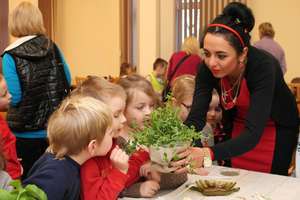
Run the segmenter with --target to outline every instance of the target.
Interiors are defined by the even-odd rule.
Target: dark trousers
[[[48,142],[46,138],[33,138],[35,139],[27,138],[17,138],[16,143],[17,152],[18,158],[22,159],[21,162],[24,171],[23,172],[22,178],[23,180],[26,178],[29,171],[33,165],[35,161],[39,159],[40,157],[45,151],[48,146]]]

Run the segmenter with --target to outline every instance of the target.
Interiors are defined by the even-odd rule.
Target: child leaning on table
[[[119,80],[119,84],[124,88],[127,94],[127,98],[126,105],[125,114],[127,121],[123,130],[121,137],[124,141],[128,141],[131,137],[129,133],[132,131],[132,125],[136,126],[136,128],[143,129],[145,124],[149,123],[151,113],[160,103],[156,94],[152,87],[151,83],[143,77],[136,75],[131,75],[126,77]],[[144,182],[140,182],[125,190],[124,193],[128,195],[134,196],[134,188],[140,186],[140,192],[148,188],[150,190],[148,194],[150,198],[160,189],[173,189],[177,187],[187,180],[185,174],[179,174],[163,173],[161,174],[152,169],[150,159],[149,162],[143,165],[140,170],[140,174],[148,179]]]
[[[84,97],[77,94],[65,99],[60,106],[51,116],[48,123],[47,133],[49,141],[49,146],[46,152],[35,163],[29,172],[29,177],[22,183],[25,185],[30,184],[34,184],[41,188],[47,194],[48,200],[76,200],[80,199],[80,166],[87,160],[92,157],[102,155],[106,155],[112,146],[112,131],[111,127],[112,121],[110,109],[105,104],[100,101],[90,97]],[[126,171],[128,166],[127,163],[128,158],[120,150],[116,149],[111,157],[115,164],[119,170]]]
[[[140,167],[149,159],[148,153],[142,150],[139,150],[131,155],[128,162],[129,166],[127,172],[120,174],[119,170],[116,169],[110,159],[110,155],[94,157],[86,162],[81,168],[82,197],[87,200],[91,199],[95,200],[100,199],[116,199],[124,189],[130,187],[140,178],[139,171]],[[123,128],[126,121],[124,115],[124,111],[126,104],[126,94],[123,88],[116,84],[111,83],[104,79],[96,76],[88,76],[88,78],[77,88],[72,92],[72,95],[77,93],[93,97],[101,100],[108,105],[108,107],[112,110],[113,118],[114,143],[111,149],[118,148],[116,139],[120,134],[121,129]],[[144,187],[136,194],[140,197],[147,197],[152,188],[150,187]]]

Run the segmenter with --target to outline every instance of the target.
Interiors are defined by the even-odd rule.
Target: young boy
[[[110,109],[102,102],[91,97],[85,97],[78,95],[73,95],[63,101],[58,110],[53,113],[49,120],[47,132],[49,141],[49,146],[47,151],[34,165],[30,171],[28,177],[24,182],[25,185],[30,184],[34,184],[44,190],[48,197],[48,200],[80,200],[80,166],[87,160],[95,156],[106,155],[111,148],[112,144],[112,131],[111,127],[112,121],[112,115]],[[117,150],[114,153],[116,162],[120,170],[128,171],[128,157]]]
[[[157,58],[153,64],[153,72],[147,76],[146,77],[147,80],[149,80],[152,86],[156,93],[160,94],[158,95],[160,96],[163,89],[165,85],[165,77],[168,63],[164,59],[158,58]]]

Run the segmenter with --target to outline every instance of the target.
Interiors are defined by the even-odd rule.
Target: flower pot
[[[183,151],[189,147],[191,143],[189,142],[183,142],[185,143],[180,143],[172,147],[171,147],[167,145],[160,147],[156,147],[150,146],[149,149],[150,158],[153,164],[152,163],[152,168],[153,168],[158,171],[164,173],[168,173],[176,170],[178,168],[171,167],[169,166],[170,162],[175,156],[177,153]]]

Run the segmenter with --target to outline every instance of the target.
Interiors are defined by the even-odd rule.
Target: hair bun
[[[249,32],[253,29],[255,22],[255,20],[252,12],[250,8],[249,8],[244,4],[237,2],[230,2],[223,10],[223,15],[226,15],[232,17],[232,18],[235,22],[235,23],[239,24]]]

